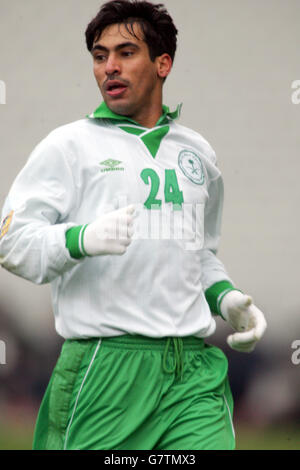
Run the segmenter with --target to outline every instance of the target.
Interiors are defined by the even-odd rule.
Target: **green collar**
[[[115,123],[132,123],[139,126],[137,122],[132,119],[128,117],[119,115],[110,110],[104,101],[100,105],[92,114],[86,117],[93,118],[108,119],[113,120],[118,122]],[[157,122],[155,127],[161,125],[168,124],[170,120],[174,120],[179,118],[181,112],[182,104],[179,104],[176,110],[171,113],[169,107],[162,105],[162,111],[163,111],[161,116]]]

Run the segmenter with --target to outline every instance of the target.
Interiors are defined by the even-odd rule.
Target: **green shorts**
[[[195,337],[154,339],[141,336],[124,335],[119,337],[83,340],[66,340],[52,375],[39,411],[34,437],[33,449],[40,450],[188,450],[216,449],[222,450],[235,448],[235,439],[232,419],[233,403],[227,375],[228,363],[224,353],[217,347],[207,344],[201,339]]]

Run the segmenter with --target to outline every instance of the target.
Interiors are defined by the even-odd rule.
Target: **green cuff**
[[[84,256],[88,256],[84,249],[83,242],[83,236],[87,225],[88,224],[84,225],[73,227],[66,232],[66,246],[69,251],[71,257],[76,259],[80,259],[84,257]]]
[[[226,294],[230,291],[234,290],[238,290],[228,281],[221,281],[214,284],[209,288],[205,291],[205,296],[210,308],[211,312],[216,315],[219,315],[224,319],[221,313],[220,306],[220,304],[225,294]]]

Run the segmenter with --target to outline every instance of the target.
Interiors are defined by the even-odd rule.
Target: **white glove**
[[[223,298],[220,305],[221,314],[237,333],[228,336],[227,342],[232,349],[242,352],[249,352],[253,351],[257,343],[262,337],[266,329],[267,325],[264,315],[253,303],[252,299],[249,295],[245,295],[237,290],[231,290]]]
[[[93,222],[89,224],[85,230],[83,238],[83,246],[85,251],[89,256],[108,255],[120,255],[124,254],[131,241],[133,233],[133,224],[135,208],[131,205],[102,215]]]

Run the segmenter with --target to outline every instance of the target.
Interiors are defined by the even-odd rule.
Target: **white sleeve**
[[[204,245],[201,251],[202,283],[204,291],[206,290],[214,284],[221,281],[228,281],[232,284],[234,283],[229,277],[227,272],[222,262],[217,257],[217,255],[221,233],[222,213],[223,209],[224,193],[223,179],[220,172],[218,170],[213,172],[213,177],[210,181],[208,191],[209,197],[205,208],[204,219]]]
[[[0,264],[6,269],[19,276],[38,284],[50,282],[58,276],[77,264],[77,260],[72,259],[66,246],[65,233],[70,228],[76,224],[66,222],[74,199],[74,187],[71,169],[63,151],[50,140],[46,138],[34,149],[25,166],[15,180],[5,201],[2,213],[3,220],[0,235]]]

